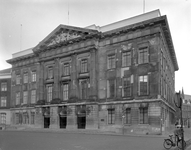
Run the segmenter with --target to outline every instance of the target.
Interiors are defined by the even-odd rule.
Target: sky
[[[5,61],[12,58],[12,54],[29,48],[34,47],[56,28],[58,25],[62,24],[80,27],[86,27],[93,24],[100,26],[106,25],[115,22],[151,11],[159,9],[162,16],[166,14],[168,21],[179,67],[179,70],[175,74],[175,89],[177,92],[183,88],[185,94],[191,94],[191,53],[191,31],[191,0],[0,0],[0,70],[12,67]]]

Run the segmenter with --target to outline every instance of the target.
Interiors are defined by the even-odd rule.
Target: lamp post
[[[176,107],[180,109],[180,117],[181,127],[181,131],[182,135],[181,133],[182,146],[182,150],[184,150],[184,136],[183,123],[182,109],[183,97],[180,92],[180,90],[178,94],[177,92],[177,101],[179,102],[175,102]]]

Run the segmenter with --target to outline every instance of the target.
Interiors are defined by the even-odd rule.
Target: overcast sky
[[[0,0],[0,70],[12,67],[5,61],[12,58],[12,54],[35,46],[42,40],[60,24],[62,24],[80,27],[85,27],[94,24],[101,26],[135,16],[143,13],[144,0]],[[172,37],[177,58],[179,67],[179,71],[176,72],[175,83],[175,89],[178,91],[184,88],[184,94],[191,94],[191,43],[191,0],[145,0],[145,13],[154,10],[159,9],[162,15],[167,15],[168,20]],[[67,14],[69,9],[69,15]]]

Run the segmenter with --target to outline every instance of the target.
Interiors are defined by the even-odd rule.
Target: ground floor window
[[[115,124],[115,109],[111,108],[113,109],[108,109],[108,124]]]
[[[6,124],[6,113],[1,113],[0,115],[1,119],[0,117],[1,121],[1,124]]]
[[[23,113],[23,124],[28,124],[29,123],[28,114],[27,113]]]
[[[125,120],[126,118],[125,123],[127,124],[131,124],[131,108],[127,108],[125,114]]]
[[[140,110],[140,124],[148,124],[148,107],[141,107],[139,108]]]
[[[35,124],[35,113],[33,112],[31,112],[31,124]]]
[[[15,116],[15,124],[22,124],[22,115],[18,113],[16,113]]]

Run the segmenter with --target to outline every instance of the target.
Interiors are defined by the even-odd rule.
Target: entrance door
[[[77,117],[78,129],[85,129],[86,123],[86,116],[80,116],[80,115]]]
[[[44,128],[49,128],[50,124],[50,117],[44,117]]]
[[[66,128],[67,122],[67,117],[63,116],[60,116],[60,128]]]

